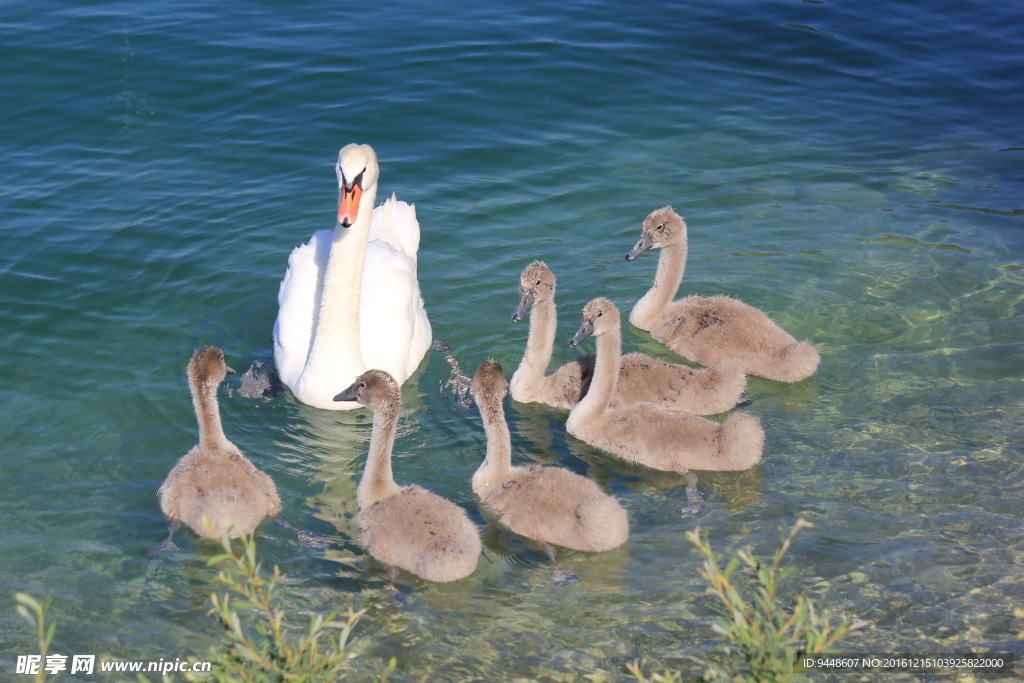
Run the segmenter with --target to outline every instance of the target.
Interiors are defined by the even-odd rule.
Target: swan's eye
[[[601,310],[598,310],[596,314],[597,317],[601,317],[603,313]]]
[[[339,165],[337,169],[338,174],[341,179],[342,185],[344,188],[353,187],[357,185],[362,187],[363,176],[366,170],[366,167],[355,177],[351,183],[348,182],[343,171]]]
[[[539,279],[538,279],[535,286],[540,286],[542,283],[543,282]]]
[[[661,224],[656,227],[655,231],[659,233],[663,232],[665,228],[665,224]]]
[[[365,172],[366,168],[365,168],[354,178],[353,182],[353,186],[357,185],[361,187],[362,186],[363,176]]]

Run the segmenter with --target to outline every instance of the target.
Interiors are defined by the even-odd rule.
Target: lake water
[[[271,354],[278,286],[291,249],[334,221],[336,151],[347,142],[369,142],[381,157],[380,193],[415,203],[422,228],[419,278],[434,330],[468,372],[494,356],[510,376],[522,353],[527,327],[510,323],[520,269],[539,257],[559,276],[559,335],[569,340],[585,301],[602,294],[627,311],[651,283],[657,255],[624,261],[647,212],[671,203],[689,222],[690,254],[682,292],[734,295],[766,311],[791,333],[819,345],[823,361],[815,377],[793,385],[751,378],[748,393],[768,435],[762,463],[752,471],[700,475],[707,508],[697,519],[682,519],[682,478],[631,468],[566,435],[563,412],[507,402],[516,461],[555,464],[589,475],[622,499],[633,525],[628,545],[606,554],[565,553],[581,582],[568,589],[550,584],[544,553],[487,529],[485,557],[473,577],[447,586],[403,578],[409,605],[395,612],[374,609],[384,579],[354,542],[355,491],[371,433],[369,412],[328,413],[298,404],[287,391],[268,401],[244,398],[234,375],[219,394],[227,436],[276,479],[289,521],[330,538],[330,549],[306,548],[276,524],[263,527],[258,554],[288,575],[281,597],[294,614],[370,607],[354,636],[354,677],[368,678],[396,655],[395,680],[623,680],[634,658],[698,674],[721,642],[709,626],[719,613],[684,533],[699,524],[722,556],[746,545],[767,556],[799,515],[815,524],[797,537],[786,562],[797,569],[782,592],[812,596],[823,610],[869,621],[844,647],[867,652],[1011,651],[1024,658],[1013,607],[1024,606],[1024,289],[1024,112],[1022,10],[1018,3],[754,2],[752,3],[519,3],[475,9],[440,3],[221,5],[198,2],[6,3],[0,16],[4,61],[0,126],[0,313],[2,321],[0,456],[0,669],[7,680],[33,643],[10,598],[15,590],[53,598],[54,652],[149,660],[204,655],[220,628],[206,613],[215,573],[204,564],[217,548],[182,533],[176,556],[146,556],[166,532],[155,490],[197,437],[184,369],[193,349],[214,343],[238,371]],[[461,504],[483,525],[468,484],[485,447],[479,416],[441,394],[450,366],[433,351],[405,387],[394,469],[400,482],[417,482]],[[626,322],[623,347],[679,360]],[[557,362],[577,353],[558,343]]]

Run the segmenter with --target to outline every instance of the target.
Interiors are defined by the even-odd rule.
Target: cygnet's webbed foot
[[[377,603],[377,609],[402,609],[407,603],[407,599],[403,593],[392,584],[388,584],[384,589],[380,598]]]
[[[305,547],[314,548],[326,548],[330,546],[330,542],[327,538],[313,532],[296,527],[279,515],[272,519],[277,524],[295,533],[300,544]]]
[[[171,554],[176,553],[180,550],[169,537],[148,551],[148,556],[153,557],[162,554]]]
[[[169,554],[178,552],[179,548],[173,543],[173,536],[180,527],[180,521],[173,520],[168,523],[168,535],[166,539],[149,550],[148,556],[151,557],[164,553]]]
[[[543,549],[548,556],[551,563],[551,569],[550,580],[555,586],[562,587],[567,587],[573,585],[579,581],[578,576],[572,571],[564,567],[557,562],[555,548],[546,541],[541,543]]]
[[[578,575],[574,572],[560,565],[556,564],[552,566],[550,577],[551,583],[558,587],[567,587],[578,583],[579,579]]]
[[[698,516],[704,509],[705,505],[705,500],[697,487],[697,476],[691,472],[686,472],[687,484],[686,490],[687,504],[681,509],[681,515],[684,519]]]
[[[269,402],[281,391],[283,385],[272,362],[268,359],[256,359],[249,368],[241,377],[238,392],[243,398],[254,399],[262,399]]]
[[[316,533],[300,529],[297,532],[297,537],[300,544],[304,547],[318,549],[325,549],[331,546],[331,541],[327,538]]]
[[[381,609],[399,609],[403,607],[407,604],[407,600],[403,593],[399,591],[395,584],[399,573],[397,567],[389,566],[387,569],[388,581],[376,606]]]
[[[703,512],[705,505],[705,501],[701,494],[695,489],[693,495],[688,496],[688,504],[681,509],[681,516],[684,518],[690,518],[698,516]]]
[[[434,340],[431,347],[443,354],[452,369],[450,376],[445,382],[439,384],[439,392],[442,399],[449,402],[453,402],[462,408],[469,409],[474,408],[474,402],[471,391],[472,378],[462,371],[456,359],[452,356],[449,344],[440,340]]]

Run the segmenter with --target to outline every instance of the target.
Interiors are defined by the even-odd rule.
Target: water
[[[1012,611],[1023,603],[1022,314],[1022,12],[1012,3],[718,3],[713,7],[530,2],[497,9],[406,3],[376,7],[316,2],[281,7],[105,2],[6,5],[0,15],[5,103],[0,123],[0,308],[3,318],[0,580],[3,590],[53,596],[54,652],[147,660],[204,655],[219,629],[205,612],[214,574],[204,563],[217,549],[184,535],[175,557],[146,557],[165,532],[155,492],[171,465],[196,442],[184,368],[194,348],[216,343],[239,371],[270,354],[277,290],[290,249],[331,223],[337,197],[332,165],[338,148],[351,141],[371,142],[381,158],[381,191],[415,203],[423,230],[419,276],[434,330],[469,372],[490,356],[514,371],[527,331],[509,322],[519,270],[539,257],[559,276],[560,333],[567,341],[588,298],[604,294],[626,311],[650,285],[656,257],[624,262],[647,212],[671,202],[690,223],[691,252],[682,291],[739,296],[819,346],[824,361],[815,378],[791,386],[753,378],[748,392],[768,434],[763,463],[751,472],[701,475],[708,507],[696,521],[678,517],[685,498],[679,477],[632,469],[566,435],[562,413],[507,403],[517,461],[556,464],[591,476],[621,498],[632,519],[632,540],[614,553],[564,556],[582,580],[570,590],[550,585],[542,552],[487,529],[487,556],[473,578],[449,586],[405,581],[410,604],[395,614],[372,610],[356,630],[356,677],[368,677],[397,655],[396,680],[625,678],[625,664],[640,657],[696,675],[720,644],[709,625],[718,614],[684,533],[699,523],[721,554],[748,545],[768,555],[798,515],[816,525],[798,536],[787,559],[797,570],[783,589],[812,596],[826,609],[871,623],[848,644],[863,651],[1023,651]],[[260,534],[260,556],[288,575],[282,598],[295,614],[374,605],[382,584],[353,539],[354,493],[368,443],[369,415],[311,410],[286,393],[268,402],[241,397],[237,375],[220,394],[226,433],[278,483],[290,522],[331,538],[328,551],[300,547],[288,531],[270,524]],[[468,486],[484,444],[478,416],[439,394],[450,366],[433,351],[405,388],[395,468],[399,481],[421,483],[466,507],[482,523]],[[30,635],[10,605],[0,609],[2,671],[33,649]],[[624,346],[672,359],[656,342],[626,325]]]

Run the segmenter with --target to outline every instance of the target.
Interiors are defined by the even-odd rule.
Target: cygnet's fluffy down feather
[[[502,404],[507,386],[500,363],[490,360],[480,366],[472,385],[474,398],[481,412],[487,437],[487,456],[472,480],[474,492],[479,496],[482,505],[503,525],[519,535],[541,542],[578,550],[596,552],[609,550],[619,546],[627,540],[629,531],[626,512],[614,497],[604,492],[591,480],[563,468],[534,465],[523,467],[511,467],[511,442]]]
[[[759,462],[763,451],[764,433],[757,418],[737,410],[721,424],[702,417],[670,411],[648,402],[615,408],[609,407],[608,401],[617,381],[618,358],[621,346],[620,317],[618,310],[611,301],[598,297],[585,306],[581,326],[570,343],[575,346],[591,335],[597,337],[597,365],[590,391],[571,412],[567,420],[568,432],[592,445],[629,461],[656,469],[684,473],[690,470],[744,470]]]
[[[476,568],[481,549],[478,531],[463,509],[415,484],[401,487],[398,493],[376,502],[359,511],[357,522],[361,533],[361,541],[371,555],[385,565],[398,567],[429,581],[438,582],[449,582],[469,576]]]
[[[196,351],[188,366],[188,376],[199,427],[200,443],[181,459],[168,475],[158,492],[162,511],[170,520],[183,523],[203,537],[218,538],[227,531],[232,538],[250,534],[265,518],[277,516],[281,508],[281,502],[272,479],[265,473],[257,469],[224,434],[220,419],[216,391],[226,374],[235,372],[225,364],[223,352],[215,347],[206,347]]]
[[[447,582],[467,577],[475,571],[481,550],[479,531],[462,508],[436,494],[416,485],[399,486],[393,479],[391,464],[400,400],[399,386],[390,374],[381,370],[369,370],[359,376],[352,385],[337,395],[336,400],[355,401],[372,409],[374,417],[370,446],[365,468],[357,492],[359,511],[357,521],[361,534],[360,540],[371,556],[389,567],[398,567],[433,582]]]
[[[707,366],[716,366],[728,361],[740,366],[745,373],[779,381],[794,382],[807,378],[817,370],[820,360],[818,350],[807,341],[798,341],[760,310],[741,301],[724,295],[706,297],[694,295],[671,301],[682,280],[688,249],[686,222],[670,207],[664,207],[649,214],[643,223],[640,239],[625,259],[632,260],[651,247],[662,249],[653,286],[635,305],[630,315],[630,322],[683,357]]]
[[[543,262],[535,261],[522,270],[519,287],[520,298],[511,318],[517,322],[530,313],[529,333],[526,350],[510,384],[511,397],[519,402],[542,403],[565,410],[571,410],[589,390],[595,363],[595,354],[586,354],[572,359],[556,369],[548,371],[555,338],[556,314],[554,298],[555,276]],[[656,359],[648,355],[634,352],[621,356],[619,380],[609,406],[616,407],[644,401],[655,403],[669,409],[704,415],[722,413],[735,407],[740,400],[746,387],[746,376],[740,366],[727,362],[703,370]]]

